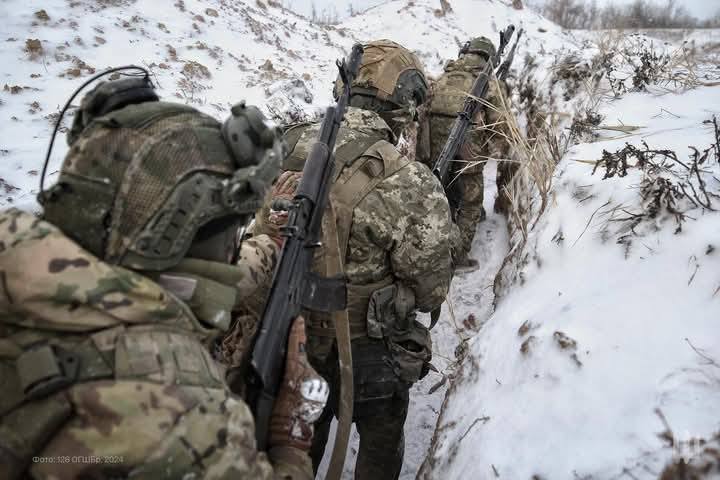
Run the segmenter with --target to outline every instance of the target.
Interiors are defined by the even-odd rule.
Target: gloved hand
[[[320,416],[325,406],[329,393],[329,387],[327,383],[311,366],[308,361],[305,350],[306,340],[304,319],[300,316],[293,323],[289,337],[285,376],[275,403],[270,422],[269,447],[292,447],[309,452],[313,433],[313,424]]]
[[[266,234],[274,240],[278,246],[282,246],[284,240],[280,233],[280,229],[287,223],[288,217],[288,210],[290,206],[301,177],[303,172],[287,171],[282,173],[272,188],[270,193],[269,200],[258,214],[254,231],[255,234]]]

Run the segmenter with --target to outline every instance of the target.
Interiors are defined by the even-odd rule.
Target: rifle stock
[[[283,378],[288,337],[291,325],[302,309],[323,304],[325,312],[345,309],[346,295],[344,283],[341,279],[323,279],[311,274],[314,248],[319,245],[322,218],[327,205],[334,167],[333,151],[337,134],[346,111],[350,94],[350,86],[357,74],[362,59],[363,47],[357,43],[353,48],[348,62],[337,62],[344,85],[343,94],[339,97],[335,106],[328,107],[320,129],[319,136],[308,154],[301,179],[292,203],[287,224],[282,233],[286,237],[274,275],[267,302],[260,323],[250,358],[250,366],[247,379],[247,400],[255,416],[257,445],[260,450],[266,449],[269,424],[274,402]],[[327,293],[326,287],[330,287],[334,297],[331,302],[326,299],[318,300],[320,296]]]

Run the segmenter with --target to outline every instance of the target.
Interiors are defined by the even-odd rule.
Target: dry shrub
[[[505,97],[496,110],[502,120],[502,134],[510,146],[511,157],[502,161],[512,163],[517,171],[499,194],[504,194],[509,202],[508,217],[508,228],[510,239],[510,248],[494,281],[495,303],[512,283],[524,281],[522,270],[533,258],[528,244],[529,232],[535,228],[551,202],[554,172],[557,166],[572,144],[591,134],[594,127],[600,123],[601,117],[596,113],[600,99],[602,75],[598,73],[600,61],[582,62],[575,58],[558,58],[551,72],[551,76],[547,85],[541,84],[533,74],[537,67],[533,57],[527,57],[520,76],[515,82],[517,101],[515,113]],[[576,112],[571,115],[560,111],[568,107],[558,108],[558,93],[566,103],[572,101]],[[516,112],[525,117],[525,130],[519,125]],[[571,126],[567,132],[562,128],[567,125]]]
[[[42,9],[35,12],[34,15],[37,19],[41,20],[46,22],[50,20],[50,18],[46,11]]]
[[[697,51],[693,44],[684,41],[679,47],[670,49],[664,46],[659,46],[650,38],[636,34],[624,36],[617,33],[601,37],[597,44],[600,50],[599,63],[610,88],[609,93],[617,97],[629,91],[647,91],[651,86],[665,92],[682,92],[708,83],[704,79],[706,66],[700,61]]]
[[[497,300],[506,287],[518,279],[520,270],[525,263],[522,253],[528,239],[528,232],[534,228],[548,206],[555,168],[568,145],[556,143],[558,126],[554,120],[548,121],[544,119],[528,119],[536,136],[527,136],[520,126],[507,98],[501,94],[498,105],[491,105],[485,102],[486,107],[492,110],[500,121],[495,125],[486,125],[493,135],[498,135],[508,144],[512,153],[510,158],[498,159],[498,161],[511,163],[515,172],[512,178],[498,194],[506,197],[509,202],[508,221],[508,228],[510,236],[510,249],[495,280],[495,294]],[[495,83],[499,90],[500,85]]]
[[[682,159],[671,149],[651,149],[644,140],[640,148],[629,144],[613,153],[603,149],[602,158],[596,162],[593,174],[600,170],[604,172],[603,180],[615,177],[625,177],[631,170],[643,173],[637,187],[639,194],[638,205],[629,206],[621,205],[613,205],[602,214],[605,218],[602,234],[603,238],[618,237],[617,243],[624,245],[627,255],[632,245],[634,236],[642,236],[649,232],[654,232],[660,229],[665,221],[670,220],[675,221],[675,234],[680,233],[687,219],[693,218],[693,211],[716,211],[720,192],[715,185],[712,167],[720,157],[718,142],[720,135],[716,119],[709,122],[714,124],[716,141],[710,147],[700,150],[693,146],[688,147],[691,152],[687,159]],[[611,232],[611,225],[618,227]]]
[[[178,90],[175,94],[176,97],[184,100],[186,104],[191,104],[204,105],[206,102],[206,98],[199,96],[209,88],[183,72],[181,72],[183,78],[179,79],[177,83]]]
[[[44,51],[40,39],[27,39],[25,43],[25,51],[28,55],[31,60],[35,60],[43,55]]]
[[[186,77],[193,79],[211,79],[211,74],[208,68],[202,64],[196,61],[187,61],[183,67],[182,72]]]
[[[717,27],[720,23],[720,13],[713,19],[701,21],[689,14],[682,2],[675,0],[635,0],[631,3],[620,5],[610,2],[599,8],[596,0],[547,0],[543,2],[537,2],[532,5],[549,19],[567,29],[601,29],[680,28]]]
[[[659,476],[659,480],[697,480],[715,478],[720,472],[720,432],[717,432],[709,438],[700,438],[696,437],[686,438],[677,438],[667,421],[663,413],[658,408],[656,412],[665,426],[665,430],[657,436],[666,443],[666,448],[673,448],[673,458]],[[716,361],[713,366],[718,367]]]

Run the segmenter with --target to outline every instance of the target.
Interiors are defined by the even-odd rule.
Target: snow
[[[517,12],[498,2],[452,2],[454,11],[437,18],[435,1],[387,2],[331,28],[317,25],[270,2],[232,2],[216,0],[171,2],[117,0],[109,2],[49,0],[41,2],[1,2],[0,11],[5,21],[0,28],[0,63],[14,66],[2,72],[1,84],[31,87],[16,94],[0,90],[0,116],[4,125],[0,144],[0,177],[5,190],[0,197],[0,207],[15,206],[38,211],[35,199],[42,162],[56,113],[75,88],[91,74],[83,69],[77,78],[66,73],[76,57],[99,72],[107,67],[129,64],[140,64],[151,70],[161,98],[189,103],[221,119],[233,103],[242,99],[261,105],[272,113],[295,109],[311,116],[331,102],[331,86],[336,74],[334,60],[346,54],[354,41],[389,37],[415,50],[432,74],[439,74],[444,60],[455,56],[458,48],[468,37],[482,34],[497,40],[497,32],[511,21],[529,30],[519,49],[519,58],[526,51],[573,47],[574,43],[556,26],[529,11]],[[457,328],[445,309],[434,331],[435,366],[446,375],[452,375],[457,344],[471,335],[461,324],[471,310],[480,325],[492,307],[492,288],[474,292],[476,282],[488,287],[505,253],[507,240],[503,218],[490,214],[485,226],[484,242],[477,242],[474,252],[481,261],[482,269],[453,283],[451,295],[456,306]],[[402,478],[413,477],[428,448],[447,384],[440,385],[432,395],[426,394],[443,376],[432,372],[414,388],[407,428],[406,460]],[[46,184],[53,182],[66,149],[64,138],[57,138]],[[41,39],[44,54],[33,59],[24,51],[26,39]],[[188,76],[182,69],[192,61],[207,67],[210,77]],[[350,474],[357,442],[355,435],[346,471]],[[492,21],[475,21],[479,5]],[[539,60],[549,66],[552,54],[537,54]],[[43,8],[49,17],[46,22],[33,14]],[[486,182],[493,182],[492,166],[487,166]],[[66,127],[72,121],[73,108],[63,122]],[[488,203],[493,201],[492,187],[488,187]]]
[[[687,160],[689,144],[704,150],[713,141],[711,125],[702,123],[720,110],[720,87],[701,87],[677,95],[660,89],[607,98],[599,105],[605,126],[634,125],[642,128],[628,134],[603,129],[595,142],[573,146],[556,169],[550,203],[519,254],[528,256],[518,280],[495,299],[493,284],[511,242],[504,217],[492,213],[495,163],[490,161],[485,170],[487,220],[480,225],[471,254],[480,261],[480,270],[454,278],[439,324],[433,330],[434,364],[438,369],[413,387],[406,429],[406,453],[402,479],[414,478],[431,448],[419,478],[596,478],[655,478],[676,452],[657,436],[666,429],[657,408],[679,441],[708,437],[720,429],[716,406],[720,403],[720,372],[707,359],[720,360],[720,274],[720,224],[717,213],[696,208],[676,235],[674,220],[665,216],[639,226],[635,237],[614,220],[623,210],[640,211],[639,187],[645,177],[635,168],[626,177],[603,179],[602,168],[592,176],[593,161],[630,143],[639,147],[644,139],[651,148],[675,149],[680,160]],[[566,32],[529,10],[517,11],[501,0],[452,0],[444,13],[437,1],[388,1],[333,26],[316,25],[271,1],[190,0],[167,2],[148,0],[45,0],[41,2],[0,1],[0,63],[6,66],[0,75],[0,120],[0,209],[13,205],[38,211],[35,198],[46,147],[56,115],[71,92],[97,70],[130,63],[148,67],[163,99],[188,103],[222,120],[233,103],[244,99],[271,114],[315,115],[331,102],[336,59],[347,54],[353,42],[387,37],[414,49],[431,75],[440,74],[444,60],[455,57],[459,46],[472,36],[485,35],[496,41],[498,31],[511,22],[526,29],[515,63],[515,77],[526,54],[539,64],[532,75],[559,118],[568,118],[586,106],[587,98],[562,99],[563,82],[554,82],[554,62],[572,55],[588,62],[597,52],[587,32]],[[690,38],[714,64],[703,66],[703,81],[716,81],[720,30],[691,33]],[[64,138],[57,138],[46,184],[52,184],[66,149]],[[709,189],[718,190],[718,161],[710,160],[703,175]],[[354,432],[343,478],[351,478],[358,437]],[[28,39],[40,39],[44,51],[34,58],[23,50]],[[34,15],[42,8],[50,18],[46,21]],[[71,123],[73,108],[63,125]]]
[[[527,10],[519,13],[498,2],[452,1],[455,11],[441,18],[435,16],[436,3],[428,0],[414,2],[390,1],[335,26],[318,26],[271,1],[179,0],[172,3],[149,0],[118,0],[98,2],[93,0],[25,2],[15,0],[0,2],[0,63],[13,66],[0,74],[0,85],[30,87],[15,94],[0,90],[0,116],[3,122],[3,134],[0,140],[0,176],[4,190],[0,196],[0,207],[14,205],[37,211],[38,176],[55,116],[71,93],[93,71],[126,64],[139,64],[151,70],[162,98],[189,103],[219,118],[226,116],[232,104],[243,99],[279,112],[293,106],[305,115],[313,115],[332,101],[331,83],[336,76],[335,59],[345,56],[355,41],[389,36],[417,51],[432,73],[439,73],[443,59],[455,57],[458,45],[472,35],[484,34],[496,41],[497,31],[511,21],[530,30],[520,49],[558,48],[568,42],[558,27]],[[58,139],[49,168],[51,185],[66,150],[64,140]],[[44,51],[34,59],[24,50],[26,39],[40,39]],[[208,76],[183,70],[194,61],[207,68]],[[479,4],[491,22],[474,22]],[[288,81],[302,81],[305,87],[282,88]],[[50,20],[42,20],[34,14],[43,9]],[[79,78],[67,73],[80,65]],[[418,35],[418,27],[427,25],[427,30]],[[69,125],[72,119],[67,116],[63,125]]]
[[[663,218],[633,237],[629,250],[617,241],[626,233],[611,225],[609,211],[620,205],[631,212],[639,207],[638,185],[644,174],[634,170],[625,177],[602,180],[602,170],[590,175],[594,166],[586,161],[599,159],[603,150],[615,151],[627,142],[639,146],[643,139],[653,148],[674,149],[685,162],[689,144],[704,149],[715,141],[713,129],[703,122],[720,113],[720,88],[703,87],[680,94],[656,95],[633,93],[601,105],[606,124],[643,126],[638,132],[629,136],[607,131],[596,143],[579,144],[570,150],[557,168],[552,206],[529,236],[533,259],[522,272],[523,281],[504,297],[471,346],[463,367],[465,374],[454,385],[437,429],[443,432],[433,449],[426,478],[516,478],[623,478],[657,478],[664,465],[677,454],[658,435],[664,431],[663,416],[679,441],[710,437],[720,429],[720,370],[705,357],[720,359],[720,295],[720,257],[715,249],[720,239],[720,216],[715,212],[693,209],[679,234],[672,219]],[[714,158],[707,167],[707,187],[718,191],[720,166]],[[560,347],[566,337],[577,346]]]

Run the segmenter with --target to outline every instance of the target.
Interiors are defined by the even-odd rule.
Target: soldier
[[[335,182],[330,193],[330,205],[323,227],[324,239],[338,238],[339,252],[330,251],[331,240],[326,240],[318,253],[317,260],[333,254],[344,260],[344,269],[348,284],[347,295],[354,377],[354,422],[361,438],[355,470],[355,479],[397,479],[401,470],[404,451],[404,423],[407,416],[410,386],[425,374],[431,355],[430,331],[415,319],[415,310],[429,312],[443,303],[448,290],[451,272],[450,238],[451,226],[449,207],[440,183],[426,166],[401,155],[394,145],[401,136],[413,147],[415,111],[426,99],[427,85],[420,63],[413,54],[395,42],[381,40],[367,44],[358,76],[351,89],[350,106],[337,139],[335,154]],[[308,349],[311,363],[332,384],[327,410],[316,425],[316,435],[311,454],[316,471],[322,458],[332,417],[338,413],[338,370],[334,328],[329,316],[312,313],[308,318]],[[275,211],[267,205],[258,217],[256,232],[272,233],[284,223],[280,200],[292,198],[308,151],[317,135],[318,123],[291,126],[284,135],[291,151],[283,167],[285,171],[276,184]],[[323,274],[323,262],[318,261],[316,271]]]
[[[259,206],[282,157],[281,141],[256,108],[239,104],[222,128],[216,120],[185,105],[160,102],[146,79],[127,79],[100,84],[84,98],[68,137],[70,147],[56,185],[38,195],[45,211],[42,219],[15,209],[0,213],[0,436],[0,478],[66,479],[95,478],[184,479],[190,478],[225,479],[312,479],[309,455],[313,424],[322,410],[329,389],[306,362],[303,318],[293,324],[288,347],[286,374],[271,420],[268,453],[256,451],[253,418],[247,405],[225,387],[223,369],[207,348],[218,343],[223,331],[230,328],[236,343],[225,341],[228,364],[237,368],[252,329],[246,317],[237,317],[255,288],[271,275],[277,248],[274,239],[257,237],[237,251],[236,230]]]
[[[504,94],[493,80],[490,84],[487,100],[492,107],[482,109],[476,121],[480,127],[470,131],[448,179],[449,199],[455,221],[460,231],[460,243],[455,262],[458,269],[471,269],[477,267],[477,260],[468,257],[478,223],[485,218],[483,203],[483,168],[488,158],[503,159],[507,157],[509,145],[503,134],[504,130],[501,116],[496,109],[501,105],[500,96]],[[448,62],[441,77],[433,83],[431,97],[426,109],[425,121],[421,125],[419,160],[431,166],[438,157],[447,139],[458,112],[462,109],[467,94],[470,90],[478,74],[484,67],[487,61],[495,56],[496,50],[491,41],[485,37],[479,37],[470,41],[461,49],[458,59]],[[495,204],[495,212],[506,212],[508,204],[504,188],[516,170],[510,162],[499,162],[497,175],[498,195]]]

